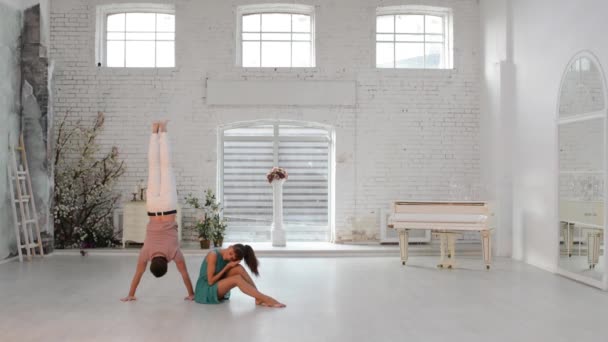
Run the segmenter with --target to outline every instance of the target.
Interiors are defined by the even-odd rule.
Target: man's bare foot
[[[257,299],[255,301],[256,305],[263,305],[263,302],[261,300]]]
[[[162,120],[164,121],[160,121],[159,126],[160,133],[161,132],[167,132],[167,130],[168,120]]]
[[[152,124],[152,133],[154,134],[159,132],[159,127],[160,125],[158,121],[154,121]]]

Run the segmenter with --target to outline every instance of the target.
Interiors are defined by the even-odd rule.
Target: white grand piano
[[[393,210],[389,220],[389,227],[397,230],[399,237],[399,242],[402,264],[406,264],[408,257],[408,233],[412,230],[431,230],[435,236],[439,236],[440,240],[441,259],[438,267],[452,268],[455,264],[455,244],[456,236],[465,232],[476,231],[480,232],[483,252],[483,257],[486,268],[490,270],[491,260],[491,230],[488,224],[488,218],[490,214],[487,203],[466,201],[452,202],[408,201],[398,201],[393,204]]]

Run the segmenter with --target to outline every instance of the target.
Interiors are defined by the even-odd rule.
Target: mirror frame
[[[559,151],[559,131],[560,125],[570,123],[579,122],[585,120],[604,118],[604,163],[603,167],[604,177],[604,209],[604,235],[603,239],[604,247],[604,253],[600,257],[602,268],[602,280],[593,279],[560,267],[560,260],[561,254],[558,246],[556,265],[556,273],[560,275],[588,285],[596,287],[604,290],[608,290],[608,259],[606,251],[608,244],[607,221],[608,223],[608,188],[607,184],[608,178],[608,146],[607,142],[608,126],[608,105],[607,101],[608,97],[606,86],[605,74],[598,58],[591,52],[587,50],[583,50],[576,53],[568,62],[563,70],[558,90],[555,129],[557,147],[556,150],[556,169],[558,174],[556,188],[556,201],[555,205],[557,216],[555,222],[554,227],[559,227],[560,222],[559,203],[560,199],[559,184],[559,166],[560,162]],[[567,74],[572,64],[581,57],[589,58],[596,65],[600,75],[602,86],[602,93],[604,100],[604,108],[599,111],[592,112],[573,115],[564,118],[560,118],[560,109],[562,89]],[[560,229],[554,229],[555,238],[551,241],[560,241]]]

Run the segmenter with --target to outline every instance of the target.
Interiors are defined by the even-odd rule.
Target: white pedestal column
[[[282,191],[285,180],[281,179],[282,180],[273,180],[272,184],[273,190],[273,221],[271,231],[272,246],[277,247],[286,247],[286,240],[284,227],[283,220],[283,210]]]

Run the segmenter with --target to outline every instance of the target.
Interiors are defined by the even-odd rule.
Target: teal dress
[[[210,286],[207,275],[207,257],[205,257],[200,269],[199,276],[196,284],[195,293],[195,302],[203,304],[219,304],[217,282]],[[219,273],[229,262],[223,259],[218,249],[216,249],[209,253],[216,253],[217,259],[215,267],[215,274]],[[223,296],[222,300],[227,300],[230,296],[230,291]]]

